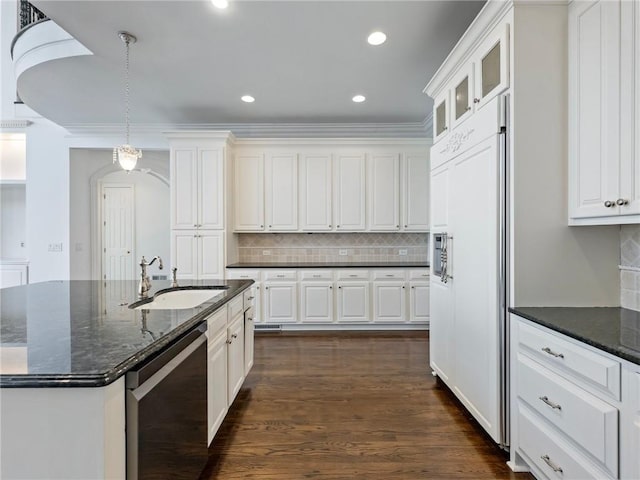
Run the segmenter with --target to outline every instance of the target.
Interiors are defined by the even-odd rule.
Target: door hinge
[[[106,221],[105,222],[104,220],[103,225],[106,226]]]
[[[106,199],[106,194],[103,194],[103,198]]]
[[[106,274],[103,275],[104,280],[106,280]]]

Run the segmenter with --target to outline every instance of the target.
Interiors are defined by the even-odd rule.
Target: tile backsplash
[[[640,311],[640,225],[626,225],[621,227],[621,241],[620,245],[621,257],[621,270],[620,274],[621,298],[621,306],[627,308]]]
[[[308,262],[355,262],[384,261],[413,262],[428,261],[428,233],[294,233],[254,234],[238,234],[239,262],[283,263]]]

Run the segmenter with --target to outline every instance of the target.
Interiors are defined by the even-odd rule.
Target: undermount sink
[[[223,293],[224,289],[183,289],[179,290],[173,290],[157,293],[150,302],[141,303],[137,302],[131,305],[130,308],[135,309],[187,309],[196,307],[201,304],[212,300]]]

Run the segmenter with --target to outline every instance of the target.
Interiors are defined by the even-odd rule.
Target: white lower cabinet
[[[429,282],[410,282],[409,287],[409,320],[413,322],[428,322],[430,314],[430,297]]]
[[[244,358],[244,319],[243,315],[238,315],[228,329],[227,341],[228,343],[228,384],[227,388],[228,394],[228,404],[231,405],[242,385],[244,378],[245,359]]]
[[[512,315],[512,405],[512,451],[525,461],[536,478],[569,479],[600,479],[637,478],[628,474],[630,467],[620,466],[629,458],[637,459],[637,454],[626,455],[621,453],[625,447],[625,438],[631,437],[627,431],[632,422],[624,418],[626,410],[624,394],[620,396],[621,361],[586,345]]]
[[[244,306],[244,299],[248,297],[246,292],[232,300],[214,313],[207,320],[207,406],[208,428],[208,444],[210,444],[223,421],[253,364],[254,338],[253,322],[246,317]],[[250,316],[253,311],[250,304],[247,312]]]
[[[207,367],[208,381],[208,443],[211,443],[228,410],[227,385],[227,333],[226,328],[220,332],[219,331],[216,337],[208,342],[208,363]]]
[[[404,282],[394,281],[373,281],[373,299],[374,307],[373,311],[374,315],[373,321],[381,323],[392,322],[404,322],[406,319],[406,288]]]
[[[334,319],[334,313],[333,284],[330,282],[324,282],[313,281],[309,282],[302,282],[300,286],[300,313],[301,321],[311,323],[332,323]]]
[[[365,323],[370,322],[369,293],[369,281],[339,281],[337,284],[338,293],[337,298],[337,319],[339,323]]]
[[[297,320],[297,282],[275,281],[264,283],[264,322],[281,324],[284,323],[295,323]]]

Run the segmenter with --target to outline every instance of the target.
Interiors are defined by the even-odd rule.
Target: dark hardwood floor
[[[428,337],[426,333],[352,334],[339,333],[327,335],[262,334],[256,336],[254,366],[209,450],[210,458],[200,480],[256,478],[277,480],[314,478],[325,479],[533,479],[527,474],[513,474],[506,465],[506,454],[497,448],[456,402],[452,394],[432,377],[428,364]]]

